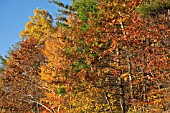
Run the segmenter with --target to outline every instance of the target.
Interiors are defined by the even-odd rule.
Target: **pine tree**
[[[138,8],[137,6],[137,10],[141,15],[143,17],[148,17],[146,18],[150,17],[154,17],[162,15],[168,15],[168,10],[170,10],[170,2],[169,0],[165,1],[161,0],[150,0],[146,2],[147,1],[143,0],[143,2]]]

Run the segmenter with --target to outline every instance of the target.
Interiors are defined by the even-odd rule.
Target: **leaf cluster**
[[[142,5],[136,8],[138,9],[136,9],[138,13],[139,12],[143,17],[151,17],[149,16],[154,17],[160,14],[166,14],[168,10],[169,8],[170,10],[170,1],[165,2],[167,1],[156,0],[152,0],[152,1],[148,3],[149,2],[144,2],[144,5]]]

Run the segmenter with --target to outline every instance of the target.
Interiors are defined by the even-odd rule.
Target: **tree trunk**
[[[118,81],[119,90],[120,100],[121,113],[125,113],[125,104],[124,93],[124,89],[121,78],[119,78]]]

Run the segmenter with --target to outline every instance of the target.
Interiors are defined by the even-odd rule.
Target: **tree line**
[[[166,111],[170,108],[170,60],[170,1],[166,0],[73,0],[71,5],[66,4],[53,0],[49,3],[62,7],[57,11],[61,14],[56,17],[52,17],[46,10],[42,10],[38,8],[34,10],[34,14],[26,24],[24,30],[20,32],[21,41],[15,45],[5,58],[0,56],[1,63],[0,68],[0,109],[2,113],[52,113],[140,113],[159,113]]]

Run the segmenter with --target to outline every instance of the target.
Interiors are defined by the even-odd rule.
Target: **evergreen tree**
[[[3,74],[4,70],[5,66],[4,68],[6,61],[6,59],[2,57],[4,56],[0,55],[0,75]]]
[[[60,7],[58,10],[59,14],[57,14],[56,20],[58,21],[55,23],[59,26],[67,26],[66,21],[67,23],[67,17],[71,14],[75,12],[74,8],[70,5],[69,4],[65,4],[56,0],[52,0],[52,1],[49,0],[49,3],[52,3]]]
[[[143,0],[143,4],[142,4],[138,7],[137,8],[137,12],[138,12],[140,13],[142,17],[155,17],[161,15],[167,15],[168,11],[169,8],[170,10],[170,2],[169,0],[165,1],[159,0],[148,0],[150,1]]]
[[[80,20],[84,21],[82,22],[87,22],[89,18],[89,15],[92,14],[97,14],[98,10],[98,8],[97,8],[99,5],[99,0],[73,0],[73,7],[76,11]]]

